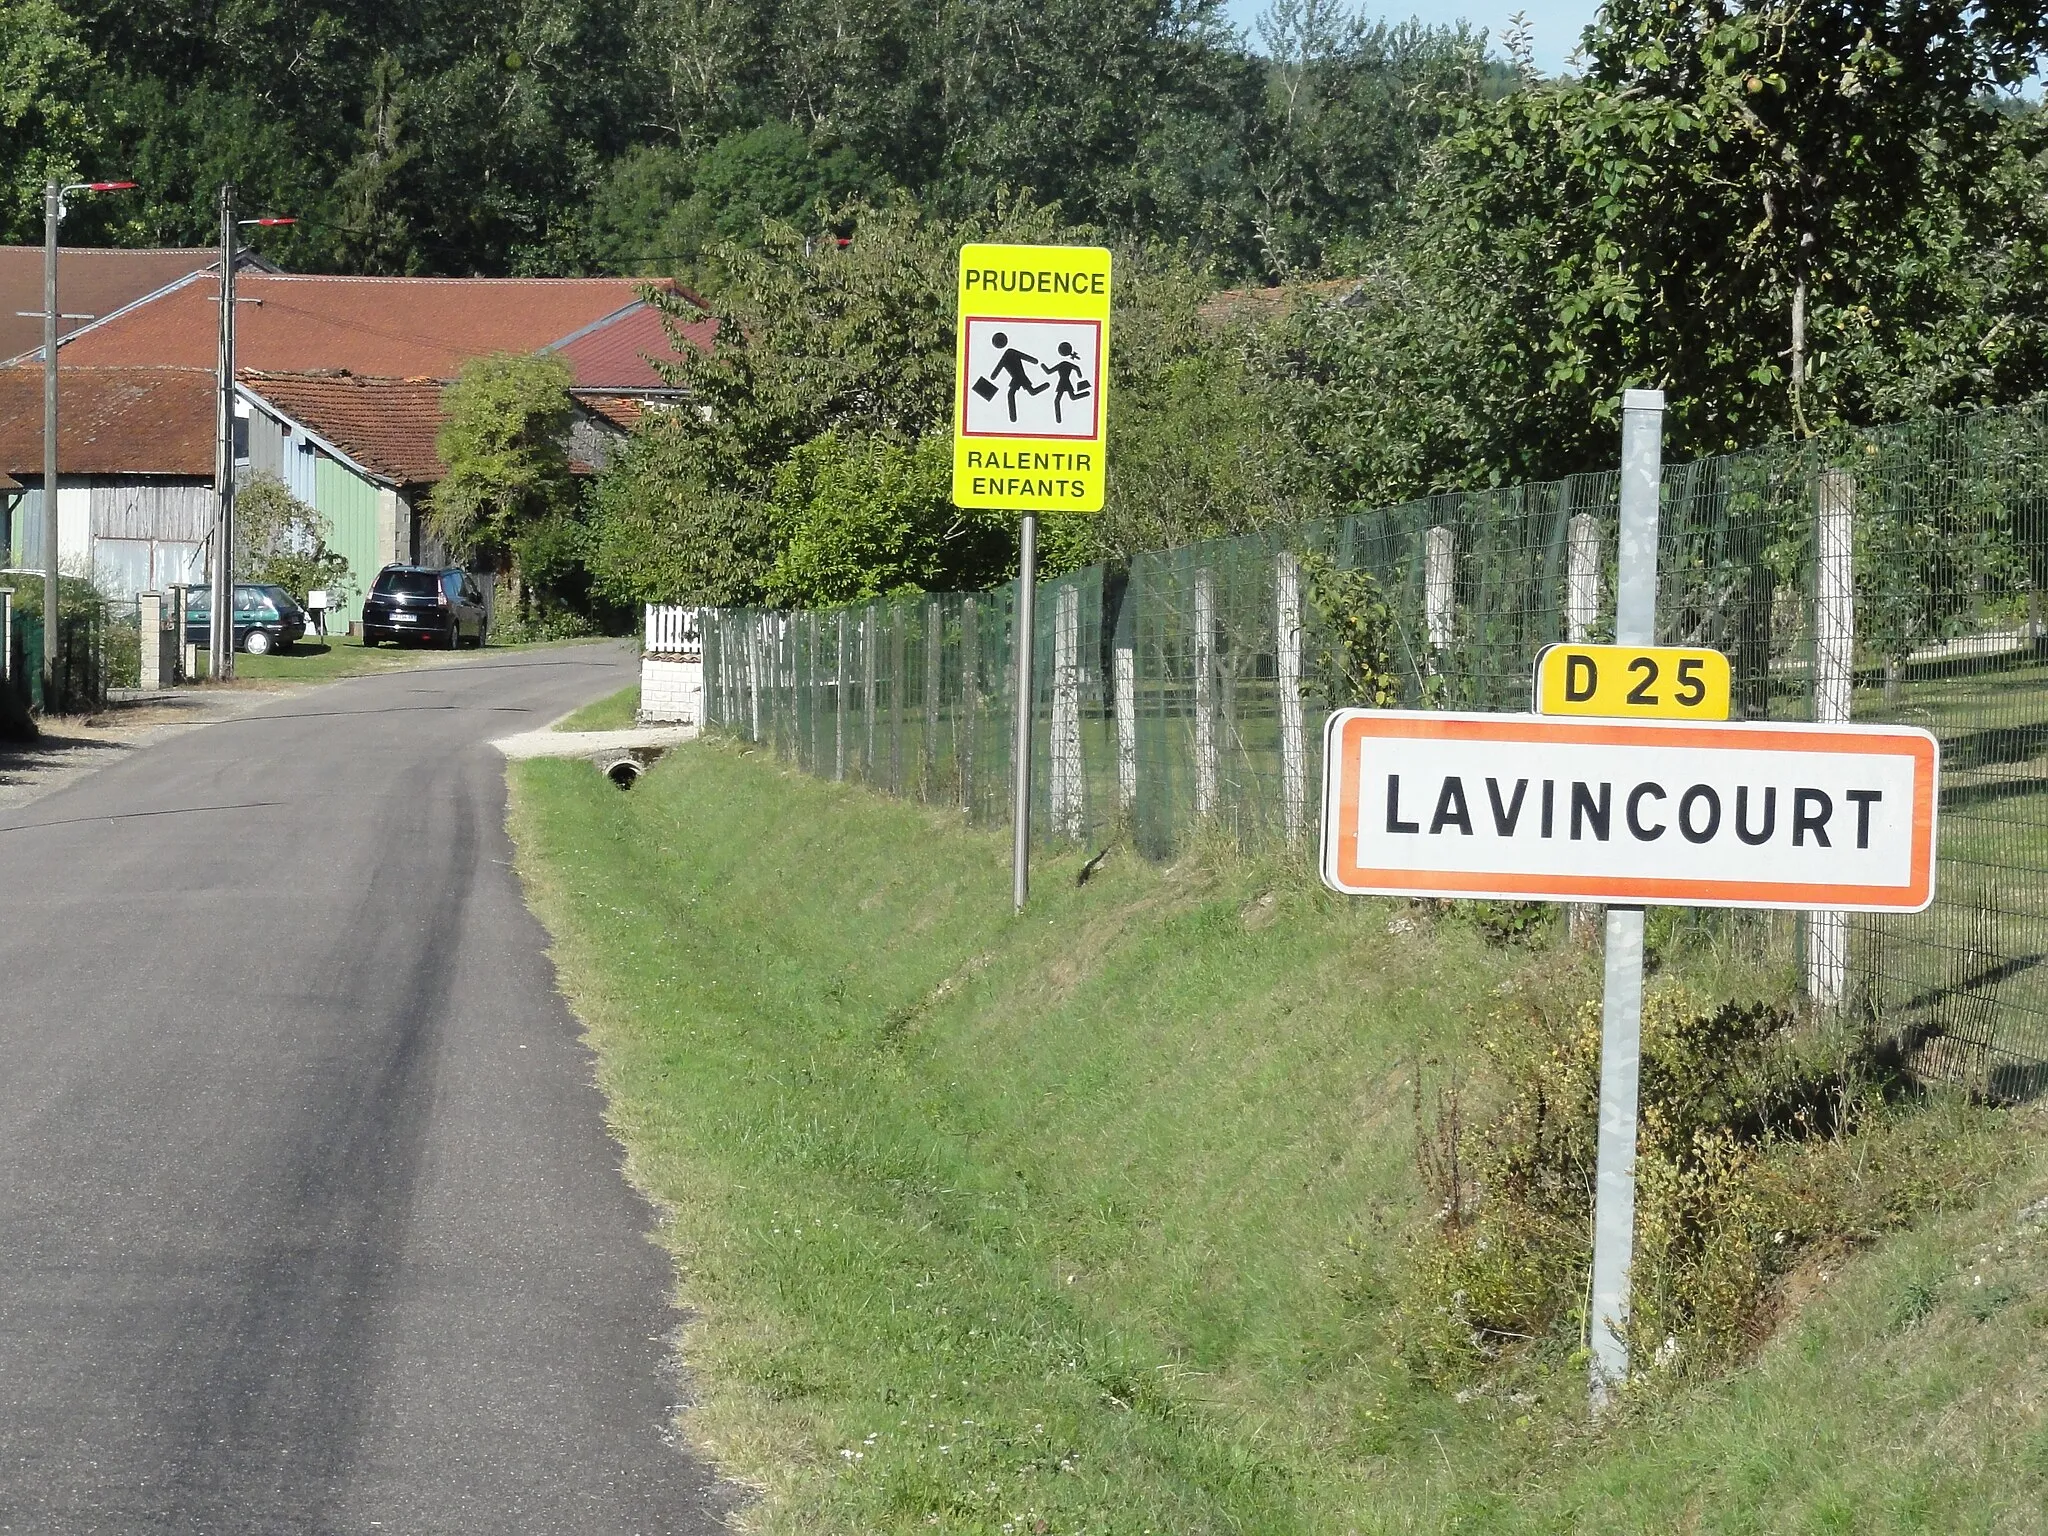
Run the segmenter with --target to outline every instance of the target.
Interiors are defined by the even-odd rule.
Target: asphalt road
[[[670,1533],[712,1531],[730,1500],[672,1435],[670,1276],[646,1207],[623,1183],[587,1053],[554,987],[542,930],[523,905],[504,828],[503,764],[487,744],[631,682],[626,651],[586,645],[336,683],[176,737],[0,818],[0,1532]]]

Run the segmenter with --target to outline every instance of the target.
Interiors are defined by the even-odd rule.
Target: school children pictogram
[[[984,436],[1092,439],[1098,436],[1098,419],[1101,330],[1100,322],[1084,320],[1038,320],[972,316],[965,318],[968,384],[963,403],[963,435]]]

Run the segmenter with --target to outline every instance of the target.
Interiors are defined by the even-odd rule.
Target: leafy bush
[[[951,503],[951,440],[935,435],[913,442],[827,433],[798,449],[776,474],[770,514],[781,546],[765,582],[767,602],[778,606],[811,607],[863,600],[902,590],[985,587],[1015,571],[1006,515],[957,510]]]
[[[1394,660],[1396,623],[1392,608],[1369,570],[1338,567],[1327,554],[1312,551],[1299,556],[1307,601],[1307,648],[1313,661],[1312,676],[1320,681],[1323,705],[1331,709],[1355,707],[1388,708],[1399,703],[1401,687]]]
[[[354,576],[346,558],[326,545],[333,528],[328,519],[292,494],[281,479],[269,474],[256,474],[238,487],[235,499],[236,575],[239,580],[281,586],[303,603],[311,590],[324,589],[331,593],[330,606],[337,606],[356,590]]]
[[[2003,1154],[1995,1112],[1952,1101],[1922,1102],[1861,1035],[1838,1038],[1799,1028],[1795,1016],[1769,1003],[1708,1003],[1675,987],[1647,997],[1643,1021],[1631,1331],[1634,1360],[1699,1371],[1728,1363],[1770,1328],[1779,1282],[1806,1257],[1856,1244],[1962,1198]],[[1584,1339],[1598,1124],[1600,1008],[1590,1001],[1563,1017],[1529,1003],[1498,1016],[1481,1044],[1506,1089],[1493,1114],[1470,1128],[1456,1092],[1440,1101],[1434,1126],[1418,1125],[1418,1168],[1438,1218],[1421,1244],[1395,1324],[1399,1346],[1417,1372],[1438,1382],[1568,1354]]]

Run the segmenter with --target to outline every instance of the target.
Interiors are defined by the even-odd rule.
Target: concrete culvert
[[[641,763],[630,757],[625,757],[603,765],[603,772],[621,791],[630,789],[644,770]]]

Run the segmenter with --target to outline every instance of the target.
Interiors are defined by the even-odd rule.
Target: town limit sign
[[[1322,866],[1325,883],[1343,893],[1884,912],[1922,911],[1934,895],[1938,745],[1927,731],[1896,726],[1657,722],[1350,709],[1333,712],[1326,726]]]
[[[975,244],[964,246],[960,256],[954,404],[954,503],[960,507],[1040,512],[1099,512],[1104,503],[1111,276],[1110,252],[1103,248]]]

